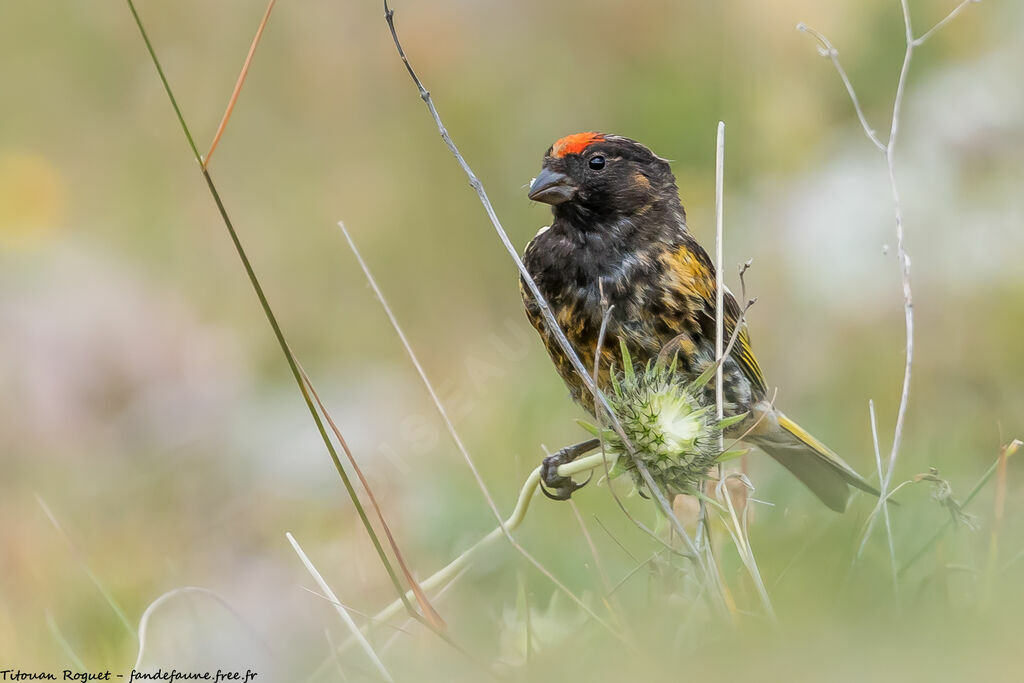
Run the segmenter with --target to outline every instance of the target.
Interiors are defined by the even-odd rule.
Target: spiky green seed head
[[[622,345],[623,372],[612,372],[612,392],[607,396],[613,411],[620,421],[633,453],[615,430],[605,429],[603,433],[606,451],[615,458],[615,464],[610,473],[612,478],[628,472],[639,490],[644,491],[646,486],[636,465],[637,460],[645,465],[657,484],[668,494],[695,493],[715,463],[734,456],[733,452],[723,454],[719,448],[719,438],[724,428],[741,420],[742,415],[718,421],[714,405],[706,404],[704,388],[713,372],[706,372],[695,380],[685,378],[676,368],[676,364],[651,361],[640,372],[634,369],[628,350]],[[591,425],[583,425],[595,434],[599,431]]]

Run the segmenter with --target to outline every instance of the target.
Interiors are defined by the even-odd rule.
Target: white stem
[[[849,78],[838,57],[838,51],[823,34],[803,23],[799,23],[796,29],[812,36],[819,42],[819,54],[829,58],[841,79],[846,89],[865,134],[880,151],[885,152],[887,147],[878,137],[868,122],[863,110],[856,92]]]
[[[970,4],[975,4],[982,0],[964,0],[944,18],[920,37],[913,41],[915,46],[919,46],[925,42],[933,35],[944,27],[964,10]]]
[[[754,553],[750,544],[747,522],[747,510],[745,505],[742,513],[743,519],[742,524],[737,513],[727,486],[728,477],[724,477],[719,480],[717,487],[717,493],[729,512],[729,520],[731,527],[727,527],[747,571],[754,583],[766,614],[772,622],[776,622],[777,618],[769,595],[759,570]],[[744,486],[748,486],[748,495],[754,489],[747,483],[745,475],[735,475]]]
[[[372,273],[343,222],[338,221],[338,226],[346,239],[352,252],[399,339],[416,370],[454,443],[467,464],[496,519],[501,523],[500,512],[473,459],[456,429],[446,409],[440,399],[389,304]]]
[[[504,535],[513,548],[590,616],[616,636],[621,637],[613,627],[598,615],[513,537],[504,524],[497,506],[473,459],[461,438],[438,395],[415,354],[397,319],[372,274],[369,267],[362,257],[343,222],[339,222],[338,226],[344,235],[365,276],[415,367],[446,427],[453,441],[470,469],[498,524],[498,533]]]
[[[905,245],[903,211],[895,170],[895,148],[900,128],[902,108],[907,79],[915,45],[907,0],[900,0],[905,26],[906,46],[904,58],[898,80],[891,121],[889,138],[885,147],[886,162],[894,210],[898,265],[900,269],[905,321],[905,361],[901,393],[893,439],[885,476],[880,485],[880,500],[886,500],[888,488],[891,482],[895,465],[902,442],[906,416],[909,404],[909,396],[913,361],[914,337],[913,301],[910,274],[911,261]],[[869,537],[877,517],[872,517],[867,532]]]
[[[871,515],[873,519],[881,510],[883,514],[887,534],[893,582],[894,595],[898,596],[898,569],[896,561],[894,543],[888,505],[885,504],[887,496],[883,494],[879,499]],[[871,425],[872,437],[875,459],[880,482],[885,481],[886,477],[884,472],[879,444],[876,415],[873,400],[869,400],[869,413]],[[868,536],[864,535],[861,540],[855,559],[859,559],[865,549]]]
[[[724,327],[724,287],[723,264],[723,215],[725,124],[720,120],[717,128],[716,151],[716,232],[715,255],[716,277],[716,322],[715,357],[718,364],[716,372],[716,402],[717,416],[720,421],[724,415],[723,349]],[[720,438],[720,447],[723,445]]]
[[[392,683],[394,680],[374,650],[348,612],[342,605],[335,594],[309,559],[291,533],[287,531],[286,536],[297,555],[321,590],[330,600],[332,605],[372,662],[380,675],[386,680]]]
[[[162,594],[149,604],[141,616],[137,632],[139,644],[136,660],[133,669],[141,670],[143,660],[147,643],[148,625],[151,618],[156,609],[173,598],[187,594],[199,594],[211,598],[219,603],[233,615],[240,623],[244,623],[236,611],[225,599],[215,592],[205,588],[193,586],[184,586],[173,589]]]

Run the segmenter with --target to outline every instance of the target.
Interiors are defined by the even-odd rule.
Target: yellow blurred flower
[[[64,185],[58,171],[46,158],[32,152],[14,151],[0,152],[0,249],[28,246],[48,239],[56,229],[63,213],[64,197]]]

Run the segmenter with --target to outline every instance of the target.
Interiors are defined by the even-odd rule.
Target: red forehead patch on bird
[[[556,158],[560,158],[570,154],[579,154],[590,145],[605,139],[605,135],[595,132],[584,132],[567,136],[560,139],[553,144],[551,155]]]

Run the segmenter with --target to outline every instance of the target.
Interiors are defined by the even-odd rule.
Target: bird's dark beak
[[[570,200],[576,195],[577,189],[568,176],[560,172],[554,171],[548,168],[544,168],[531,185],[528,195],[529,199],[553,205],[557,205]]]

